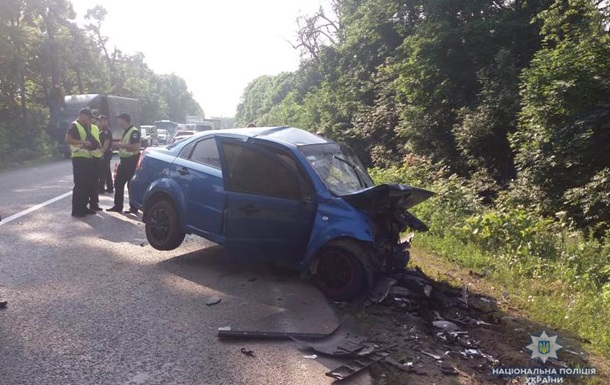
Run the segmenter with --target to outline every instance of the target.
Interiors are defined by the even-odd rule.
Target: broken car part
[[[231,330],[230,327],[218,328],[218,337],[228,339],[258,339],[281,340],[297,339],[302,340],[318,340],[328,336],[327,334],[310,333],[288,332],[274,332],[252,331],[247,331]]]
[[[240,350],[241,353],[250,357],[254,357],[255,356],[254,351],[246,349],[245,347],[242,347]]]
[[[291,339],[320,353],[333,356],[345,356],[354,355],[366,347],[365,341],[368,339],[363,336],[347,330],[347,326],[339,325],[333,332],[317,340],[306,340],[301,338],[291,337]]]
[[[207,306],[210,306],[215,305],[221,302],[221,298],[216,296],[212,297],[207,301]]]
[[[374,363],[379,361],[389,356],[389,353],[385,352],[374,352],[367,356],[360,357],[340,366],[337,368],[326,373],[326,377],[327,376],[334,378],[337,380],[342,380],[355,374],[365,369]]]
[[[370,293],[369,298],[373,303],[378,303],[382,302],[386,299],[394,285],[398,282],[394,279],[389,277],[384,277],[379,279],[376,285]]]

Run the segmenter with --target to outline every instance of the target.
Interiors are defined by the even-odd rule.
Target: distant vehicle
[[[157,129],[157,139],[159,144],[163,144],[164,145],[168,144],[169,139],[170,137],[169,132],[165,129]]]
[[[139,99],[127,98],[113,95],[91,94],[84,94],[82,95],[67,95],[64,99],[64,104],[60,112],[56,115],[51,117],[51,121],[56,123],[51,126],[51,131],[59,144],[61,152],[69,156],[69,148],[64,142],[65,134],[70,124],[78,118],[78,113],[81,108],[90,108],[96,116],[102,114],[108,117],[110,126],[115,140],[120,140],[123,132],[118,125],[116,116],[122,113],[129,113],[132,118],[132,124],[139,126],[141,115],[141,108]]]
[[[159,121],[155,121],[154,124],[157,130],[162,129],[168,130],[169,134],[173,136],[174,134],[178,129],[178,123],[172,121],[166,120],[161,120]]]
[[[183,130],[178,130],[180,131],[176,131],[175,135],[173,137],[170,142],[171,144],[176,143],[193,135],[197,133],[195,131]]]
[[[202,121],[200,122],[196,122],[194,125],[194,130],[198,132],[207,131],[216,129],[214,124],[210,121]]]
[[[144,126],[140,126],[141,138],[141,148],[145,148],[156,145],[156,138],[155,140],[156,135],[154,132],[155,126],[147,125],[142,125]]]
[[[335,300],[348,300],[356,296],[363,288],[372,286],[378,273],[390,273],[404,270],[409,258],[410,237],[403,242],[400,235],[408,228],[425,231],[428,227],[407,210],[434,195],[430,191],[403,185],[375,184],[352,150],[345,146],[305,131],[287,127],[270,128],[249,128],[202,132],[168,147],[150,148],[143,153],[135,177],[131,180],[130,203],[143,211],[146,235],[151,246],[159,250],[171,250],[180,246],[186,234],[195,234],[222,245],[236,260],[268,262],[299,270],[306,276],[311,276],[325,294]]]

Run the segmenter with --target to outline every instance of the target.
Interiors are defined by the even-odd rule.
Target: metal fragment
[[[454,323],[449,321],[441,320],[436,320],[438,321],[433,321],[433,326],[444,331],[451,332],[457,332],[462,330]]]
[[[459,375],[459,372],[453,367],[448,365],[445,365],[441,366],[441,372],[446,375]]]
[[[253,331],[248,331],[232,330],[231,327],[218,328],[218,338],[235,339],[258,339],[281,340],[299,339],[306,340],[318,340],[327,337],[327,334],[291,332],[275,332]]]
[[[241,353],[250,357],[254,357],[255,356],[254,351],[246,349],[245,347],[242,347],[240,350]]]
[[[413,371],[414,370],[412,361],[404,364],[397,361],[390,356],[389,356],[385,358],[383,362],[385,362],[397,368],[402,371],[407,372]]]
[[[389,353],[385,352],[375,352],[367,356],[359,357],[337,368],[326,373],[326,376],[334,378],[337,380],[343,380],[367,368],[374,363],[379,361],[389,356]]]
[[[441,360],[442,357],[438,355],[422,350],[421,349],[421,353],[432,358],[436,360]]]
[[[207,301],[207,306],[210,306],[215,305],[221,302],[221,298],[216,296],[212,297]]]
[[[306,340],[296,337],[291,337],[293,341],[300,343],[313,349],[319,353],[335,356],[345,356],[354,355],[365,347],[364,342],[368,339],[365,337],[347,330],[347,328],[341,325],[330,334],[329,334],[320,339],[314,340]]]
[[[390,292],[390,289],[398,282],[394,279],[389,277],[382,277],[377,284],[370,293],[369,298],[373,303],[379,303],[386,299]]]

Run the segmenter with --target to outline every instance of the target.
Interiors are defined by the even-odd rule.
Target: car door
[[[293,266],[302,260],[309,239],[317,207],[313,187],[298,162],[290,152],[280,147],[269,146],[265,147],[255,143],[249,143],[224,137],[220,142],[221,153],[223,160],[224,185],[226,197],[225,219],[224,223],[225,247],[230,254],[241,259],[264,261],[271,261],[288,266]]]
[[[207,137],[200,140],[189,143],[174,162],[174,179],[179,185],[185,197],[186,203],[185,217],[187,227],[195,232],[217,241],[222,234],[223,226],[225,203],[223,180],[217,143],[215,137]]]

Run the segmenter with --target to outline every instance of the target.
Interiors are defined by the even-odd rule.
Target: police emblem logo
[[[557,336],[549,336],[544,330],[539,336],[531,335],[531,344],[525,347],[532,352],[531,357],[533,359],[539,358],[544,364],[550,358],[557,359],[557,351],[563,347],[557,343]]]

